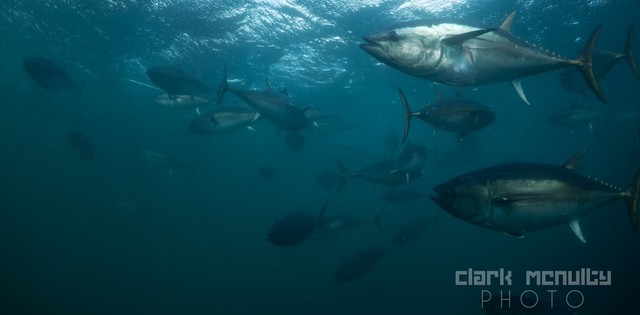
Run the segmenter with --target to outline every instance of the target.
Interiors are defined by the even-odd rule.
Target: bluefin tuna
[[[577,127],[586,125],[591,129],[593,129],[593,122],[608,116],[608,113],[593,106],[587,105],[589,104],[575,103],[571,105],[560,109],[548,116],[549,121],[554,125],[567,128],[572,131]]]
[[[459,92],[454,98],[443,98],[436,89],[437,100],[415,111],[411,110],[405,95],[402,90],[398,88],[402,104],[405,111],[405,123],[403,141],[405,141],[408,135],[412,118],[418,118],[435,128],[434,132],[439,129],[456,134],[459,140],[462,140],[468,133],[476,131],[485,127],[492,123],[495,118],[495,114],[489,107],[474,101],[464,98]]]
[[[384,207],[378,210],[373,219],[374,220],[358,218],[346,215],[341,215],[325,216],[321,217],[311,237],[311,238],[318,239],[332,238],[343,234],[351,232],[355,229],[362,226],[373,223],[381,234],[385,234],[380,223],[380,219],[385,209]]]
[[[535,163],[520,163],[502,164],[474,171],[459,176],[434,187],[435,195],[430,198],[443,209],[457,218],[478,226],[493,230],[500,231],[513,236],[522,237],[528,232],[542,230],[563,224],[569,224],[576,236],[585,243],[579,224],[579,219],[595,210],[604,206],[615,200],[625,199],[633,230],[638,234],[638,193],[640,186],[640,170],[637,171],[628,189],[623,190],[603,181],[581,175],[573,170],[576,164],[586,151],[585,148],[561,166]]]
[[[192,165],[188,165],[184,163],[171,154],[159,152],[153,150],[143,149],[138,151],[140,158],[146,162],[150,164],[168,169],[169,175],[173,176],[174,171],[178,170],[189,171],[191,175],[195,176],[196,170],[196,162]]]
[[[83,88],[74,81],[65,69],[65,65],[61,65],[54,61],[43,57],[31,57],[23,60],[23,67],[30,78],[34,80],[38,85],[47,90],[67,90],[78,89],[80,92]]]
[[[334,278],[334,282],[341,284],[350,282],[363,276],[370,271],[373,267],[383,256],[387,254],[388,249],[383,249],[371,248],[357,253],[343,261],[335,273]]]
[[[396,164],[394,168],[391,172],[394,174],[404,174],[407,180],[407,183],[411,181],[410,175],[411,176],[417,173],[422,173],[422,168],[426,162],[427,157],[428,153],[426,146],[419,144],[415,144],[410,142],[405,145],[405,147],[396,160]]]
[[[260,114],[255,111],[256,110],[240,107],[222,107],[206,113],[194,119],[189,125],[189,129],[194,132],[205,135],[219,135],[228,134],[241,129],[248,128],[256,121],[260,118]]]
[[[308,125],[305,131],[321,136],[326,136],[351,130],[353,127],[351,124],[344,122],[339,114],[331,114],[314,107],[312,107],[305,111],[305,115],[308,121]]]
[[[162,94],[153,99],[154,103],[162,107],[177,109],[189,109],[196,108],[202,106],[207,105],[213,102],[213,101],[207,98],[199,96],[191,95],[175,95],[171,96],[167,94]]]
[[[350,172],[339,158],[334,158],[342,175],[342,177],[337,189],[338,192],[342,191],[347,182],[350,177],[356,177],[374,184],[380,184],[394,188],[412,181],[416,180],[421,177],[422,171],[417,170],[409,172],[398,172],[397,169],[399,164],[397,160],[393,159],[386,159],[364,167],[354,172]]]
[[[88,138],[81,132],[77,130],[73,130],[68,133],[68,140],[70,145],[78,152],[79,152],[84,160],[89,161],[93,160],[95,155],[95,151],[93,146]]]
[[[360,44],[361,48],[375,58],[388,65],[407,74],[432,81],[455,86],[477,86],[506,81],[510,81],[522,100],[529,103],[523,91],[520,80],[526,77],[562,68],[575,67],[580,71],[595,94],[602,102],[606,103],[605,97],[592,70],[592,53],[600,32],[600,25],[594,30],[580,56],[576,59],[568,59],[531,44],[513,35],[510,31],[515,12],[509,15],[499,27],[488,27],[458,19],[444,19],[422,20],[400,24],[364,37],[366,43]]]
[[[316,229],[321,221],[323,217],[329,202],[326,202],[321,209],[318,215],[316,216],[306,211],[299,211],[288,214],[279,219],[272,224],[267,233],[267,240],[273,244],[279,246],[291,246],[296,245],[309,238]]]
[[[243,90],[232,88],[228,85],[226,66],[225,64],[224,74],[224,78],[220,86],[220,90],[218,98],[218,103],[220,103],[223,97],[226,92],[231,92],[237,96],[247,104],[252,107],[266,119],[282,131],[290,131],[301,130],[307,127],[307,119],[304,112],[309,108],[303,109],[291,103],[288,93],[285,91],[273,91],[268,87],[264,90]]]
[[[199,95],[216,91],[215,89],[205,83],[195,75],[177,66],[155,66],[147,69],[146,74],[152,82],[167,93],[170,98],[176,97],[179,95]]]

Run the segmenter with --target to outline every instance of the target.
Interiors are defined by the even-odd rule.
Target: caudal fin
[[[405,123],[403,133],[402,144],[406,141],[410,127],[411,120],[412,116],[411,110],[405,95],[402,90],[398,87],[397,87],[401,100],[401,102],[405,112]]]
[[[640,234],[638,212],[638,196],[640,189],[640,168],[636,173],[628,191],[629,195],[626,199],[627,208],[632,227],[635,233]]]
[[[341,174],[341,179],[338,185],[337,189],[337,193],[341,192],[346,184],[346,183],[349,178],[350,174],[345,166],[342,161],[341,162],[338,158],[334,158],[338,166],[339,170]]]
[[[601,25],[600,25],[595,28],[582,52],[579,60],[580,62],[575,64],[577,68],[581,73],[596,96],[601,101],[606,104],[607,102],[603,92],[598,81],[593,72],[592,64],[593,66],[592,53],[600,33]]]
[[[625,61],[628,63],[635,76],[639,79],[640,79],[640,72],[633,57],[632,50],[632,46],[634,34],[634,27],[635,26],[631,25],[628,31],[626,40],[624,50],[623,52]]]
[[[229,91],[229,87],[227,77],[227,65],[225,61],[223,79],[219,86],[218,95],[216,103],[217,105],[221,105],[222,103],[222,98],[227,91]]]

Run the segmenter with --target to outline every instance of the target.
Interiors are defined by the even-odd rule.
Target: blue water
[[[606,109],[614,116],[637,112],[640,84],[623,61],[601,82],[610,103],[602,106],[592,94],[581,96],[560,88],[558,73],[548,73],[522,80],[531,106],[522,103],[508,83],[470,88],[453,88],[414,78],[375,61],[358,47],[362,36],[397,22],[429,17],[463,17],[496,26],[514,9],[518,12],[512,30],[515,35],[565,56],[572,56],[598,24],[604,23],[598,49],[621,51],[629,24],[640,25],[640,3],[631,0],[405,1],[192,1],[58,0],[28,1],[6,0],[0,4],[0,140],[0,314],[484,314],[480,304],[482,289],[523,291],[524,270],[611,270],[612,286],[559,287],[559,298],[570,289],[580,290],[586,297],[580,314],[640,314],[637,296],[640,279],[640,239],[631,230],[623,201],[616,201],[582,219],[582,228],[588,243],[582,245],[567,226],[531,233],[521,240],[468,224],[445,213],[427,198],[405,205],[384,204],[379,196],[389,188],[351,179],[341,194],[317,184],[316,175],[327,169],[336,169],[334,155],[345,155],[349,168],[363,167],[363,151],[381,159],[390,154],[384,138],[402,133],[403,114],[395,86],[402,86],[414,109],[435,99],[434,86],[447,96],[460,90],[465,96],[488,105],[496,112],[496,122],[461,141],[414,119],[409,140],[426,145],[431,151],[422,177],[408,186],[429,195],[436,184],[468,171],[509,160],[560,164],[586,146],[590,149],[579,165],[580,172],[626,188],[639,164],[638,130],[632,121],[619,119],[600,120],[571,130],[551,125],[546,116],[576,100]],[[157,65],[178,65],[217,86],[226,61],[232,86],[259,90],[267,79],[274,88],[286,87],[294,103],[340,114],[342,120],[358,127],[326,138],[307,134],[305,148],[294,152],[286,146],[281,133],[265,120],[231,135],[206,137],[188,131],[187,124],[198,115],[194,110],[179,111],[155,106],[150,100],[161,93],[145,75],[145,68]],[[371,224],[332,239],[307,241],[294,247],[277,247],[266,240],[266,231],[276,219],[294,211],[316,211],[330,199],[327,212],[371,219],[380,207],[387,206],[382,222],[387,234],[383,235]],[[367,248],[388,246],[394,231],[408,221],[439,216],[439,224],[428,228],[416,240],[393,248],[364,276],[348,284],[335,284],[332,277],[344,258]],[[66,70],[84,86],[81,97],[76,91],[44,91],[24,73],[21,60],[38,54],[66,64]],[[508,268],[515,274],[513,287],[456,287],[455,270]],[[67,132],[80,129],[94,145],[96,158],[87,162],[67,143]],[[145,162],[138,153],[147,149],[173,156],[187,167],[174,169]],[[276,170],[271,180],[259,176],[262,167]],[[549,287],[532,287],[543,295]],[[240,104],[240,100],[229,97],[228,104]]]

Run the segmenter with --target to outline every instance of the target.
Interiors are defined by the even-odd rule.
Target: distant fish
[[[333,115],[314,107],[312,107],[305,111],[305,115],[308,121],[308,125],[305,131],[321,136],[327,136],[351,130],[354,127],[350,124],[343,122],[339,114]]]
[[[575,103],[570,106],[562,108],[548,116],[549,121],[554,125],[567,128],[571,130],[577,127],[587,125],[591,129],[593,129],[592,122],[605,117],[609,114],[604,111],[586,104]]]
[[[323,205],[317,217],[305,211],[299,211],[288,214],[279,219],[272,224],[267,233],[267,240],[273,244],[279,246],[294,246],[309,238],[318,225],[325,212],[328,205],[328,202]]]
[[[41,57],[31,57],[23,60],[23,66],[27,74],[40,86],[47,90],[67,90],[78,89],[80,92],[83,88],[73,80],[64,68],[64,67],[52,60]]]
[[[205,135],[219,135],[228,134],[245,128],[249,129],[252,124],[260,118],[260,114],[253,109],[241,107],[219,107],[194,119],[189,125],[189,129],[194,132]]]
[[[343,261],[335,273],[333,282],[341,284],[350,282],[363,276],[369,272],[373,267],[388,251],[388,249],[379,249],[371,248],[357,253]]]
[[[78,152],[79,152],[84,160],[89,161],[93,160],[95,155],[94,149],[91,143],[87,137],[81,132],[77,130],[73,130],[68,133],[68,140],[72,147]]]
[[[320,217],[316,227],[309,238],[320,239],[332,238],[343,234],[352,232],[356,228],[373,223],[380,233],[381,234],[385,234],[380,223],[380,219],[385,209],[384,207],[378,210],[373,219],[363,219],[345,215],[338,215],[330,216],[324,215]]]
[[[147,69],[146,74],[152,82],[167,93],[170,98],[180,95],[199,95],[215,91],[215,89],[206,84],[193,74],[181,68],[174,66],[155,66]]]
[[[178,109],[191,109],[210,104],[212,100],[199,96],[191,95],[176,95],[170,96],[167,94],[162,94],[153,99],[154,103],[162,107]]]
[[[456,134],[461,141],[468,133],[481,129],[492,123],[495,119],[495,115],[491,109],[484,105],[474,101],[466,99],[459,92],[455,97],[449,98],[443,98],[436,89],[437,100],[417,110],[412,112],[407,101],[406,97],[400,88],[398,89],[405,112],[405,125],[403,139],[403,143],[406,139],[410,128],[411,118],[415,117],[420,119],[435,128]]]
[[[231,92],[257,111],[268,121],[277,127],[280,131],[292,131],[301,130],[307,127],[308,121],[305,112],[308,108],[303,109],[291,103],[288,93],[285,91],[272,91],[268,85],[265,90],[243,90],[232,88],[228,85],[226,66],[225,64],[224,75],[218,98],[218,103],[220,103],[223,97],[226,92]]]
[[[193,175],[195,175],[195,164],[192,166],[187,165],[173,156],[168,154],[156,151],[144,149],[139,151],[139,156],[145,161],[150,164],[165,168],[169,170],[169,175],[172,176],[175,170],[183,170],[187,171]]]
[[[337,164],[342,177],[337,190],[339,192],[343,189],[350,177],[356,177],[374,184],[380,184],[394,188],[396,187],[416,180],[422,176],[422,167],[426,160],[427,151],[426,147],[422,145],[408,143],[397,159],[388,158],[382,161],[372,163],[354,172],[350,172],[339,158],[334,158]]]
[[[380,184],[394,188],[401,185],[406,184],[417,179],[422,175],[422,171],[402,172],[396,172],[398,164],[398,161],[394,159],[389,159],[371,164],[354,172],[350,172],[339,158],[334,158],[342,175],[342,178],[337,190],[339,192],[343,189],[350,177],[356,177],[374,184]]]
[[[407,183],[412,179],[408,178],[413,174],[422,173],[422,168],[426,162],[427,157],[428,153],[428,149],[424,145],[418,144],[414,144],[410,142],[405,145],[405,147],[396,160],[396,164],[394,168],[391,172],[395,174],[404,174],[407,178]]]

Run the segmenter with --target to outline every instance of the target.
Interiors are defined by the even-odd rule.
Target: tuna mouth
[[[375,41],[369,37],[364,36],[363,39],[366,42],[359,45],[361,49],[372,55],[377,56],[385,54],[381,46]]]
[[[445,210],[446,210],[449,208],[449,204],[446,199],[445,199],[438,195],[429,196],[429,198],[441,208]]]

